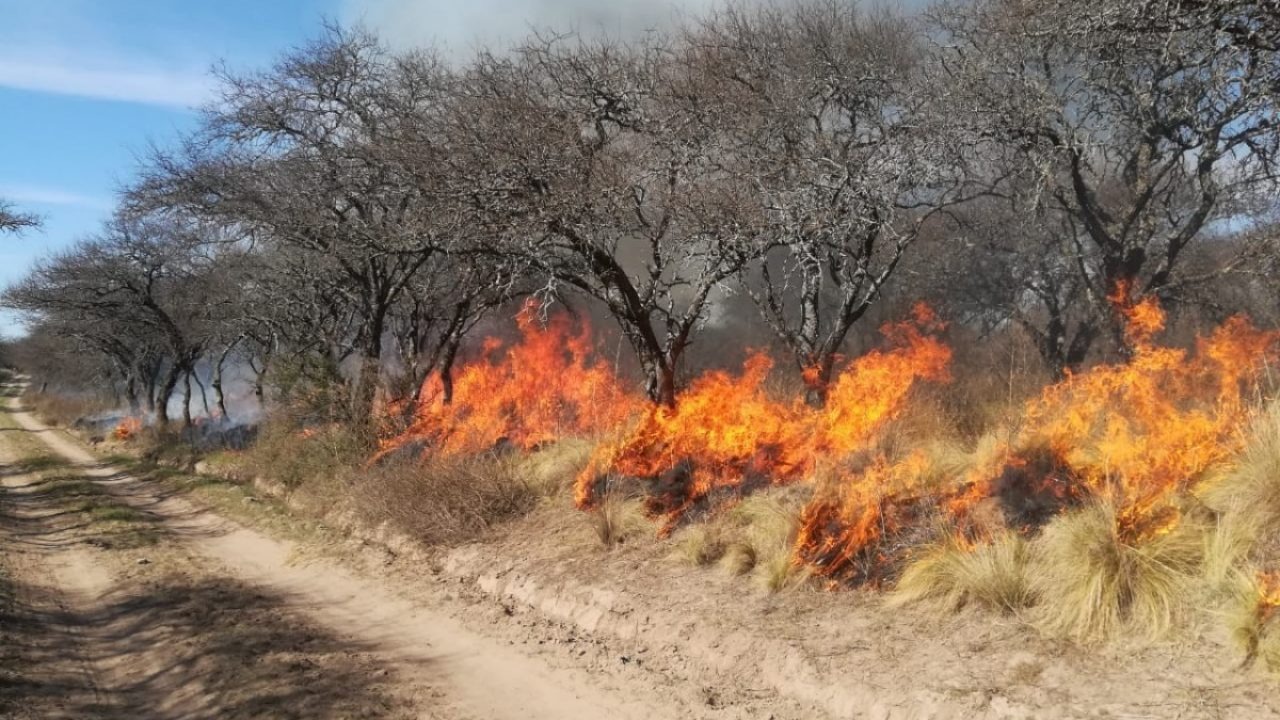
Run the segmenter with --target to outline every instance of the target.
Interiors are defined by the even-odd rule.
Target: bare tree
[[[1110,311],[1109,297],[1129,303],[1147,295],[1172,293],[1183,280],[1177,271],[1185,251],[1215,221],[1242,222],[1252,195],[1274,188],[1277,135],[1275,96],[1266,81],[1271,71],[1251,54],[1220,43],[1212,29],[1174,24],[1162,30],[1078,32],[1051,11],[1054,4],[980,0],[974,3],[941,5],[933,12],[939,44],[934,88],[941,110],[965,126],[974,158],[971,178],[995,197],[1032,196],[1036,208],[1061,217],[1052,224],[1063,229],[1069,252],[1054,253],[1062,244],[1026,248],[1030,253],[1053,253],[1076,272],[1086,300],[1120,343],[1119,318]],[[1088,327],[1076,340],[1061,335],[1041,345],[1051,366],[1064,367],[1078,361],[1096,331]],[[1039,302],[1028,294],[1018,302]]]
[[[39,219],[35,216],[15,210],[10,203],[0,199],[0,233],[16,232],[39,225]]]
[[[689,34],[701,71],[709,75],[702,87],[706,122],[730,138],[737,171],[745,174],[765,225],[760,229],[772,251],[758,263],[748,286],[766,321],[792,353],[808,383],[810,402],[824,403],[833,367],[852,328],[872,307],[933,212],[953,201],[959,186],[954,146],[941,126],[929,123],[916,75],[921,53],[919,39],[907,20],[885,12],[864,12],[857,5],[831,0],[813,0],[783,7],[730,7],[698,24]]]
[[[459,91],[450,142],[451,175],[472,203],[472,212],[495,241],[493,251],[520,259],[546,280],[548,293],[566,285],[600,301],[621,327],[642,367],[649,396],[658,403],[674,404],[680,364],[713,299],[759,251],[758,240],[745,217],[750,208],[734,175],[723,168],[728,148],[699,119],[698,95],[690,91],[699,78],[691,78],[668,38],[654,34],[635,44],[560,37],[536,38],[509,58],[484,54],[466,76]]]

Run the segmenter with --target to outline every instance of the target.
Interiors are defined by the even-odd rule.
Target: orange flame
[[[668,527],[692,507],[722,492],[728,497],[756,486],[793,483],[811,474],[819,458],[848,456],[865,450],[882,427],[905,407],[909,391],[918,380],[946,380],[951,351],[931,333],[942,326],[926,307],[919,306],[912,321],[884,327],[887,348],[873,351],[852,362],[835,380],[824,408],[815,411],[798,399],[786,402],[772,399],[764,386],[773,362],[760,352],[750,355],[739,376],[718,370],[702,375],[678,396],[675,408],[653,407],[621,441],[601,448],[577,481],[575,499],[580,507],[593,505],[600,481],[607,475],[656,480],[648,504],[650,513],[667,517]]]
[[[822,574],[858,582],[875,581],[886,571],[884,542],[897,533],[911,530],[908,523],[929,514],[948,518],[959,531],[980,535],[983,531],[968,521],[979,506],[990,501],[998,502],[1005,526],[1031,532],[1017,503],[1029,500],[1050,510],[1037,519],[1041,522],[1088,496],[1105,499],[1117,506],[1117,532],[1129,543],[1169,532],[1181,521],[1179,500],[1214,467],[1242,448],[1247,385],[1256,380],[1264,361],[1275,354],[1278,333],[1258,331],[1244,318],[1232,318],[1196,344],[1195,352],[1156,345],[1154,338],[1164,327],[1165,315],[1153,299],[1116,307],[1128,321],[1126,333],[1132,355],[1128,362],[1094,367],[1047,388],[1025,408],[1021,430],[1002,452],[992,454],[999,464],[974,467],[926,499],[920,496],[927,470],[918,452],[894,463],[880,456],[861,472],[844,477],[835,492],[819,492],[804,512],[794,557]]]
[[[576,323],[565,314],[554,315],[545,325],[539,322],[538,305],[529,302],[516,319],[521,338],[510,346],[495,338],[486,339],[480,360],[462,365],[455,374],[453,402],[444,402],[441,378],[430,376],[421,393],[422,399],[408,430],[382,444],[384,453],[413,441],[424,441],[436,454],[449,455],[484,452],[505,445],[527,450],[564,437],[591,435],[620,424],[643,404],[641,399],[626,390],[608,365],[596,357],[591,340],[591,329],[585,321]]]
[[[141,431],[143,424],[141,419],[134,417],[128,417],[121,420],[114,429],[112,434],[115,439],[121,441],[127,441],[135,437]]]

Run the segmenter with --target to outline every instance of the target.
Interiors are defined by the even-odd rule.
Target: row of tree
[[[652,400],[673,403],[687,350],[717,304],[734,294],[752,299],[765,323],[810,379],[810,401],[821,403],[839,355],[862,318],[889,295],[926,297],[981,330],[1021,327],[1033,337],[1047,366],[1057,374],[1099,352],[1124,351],[1112,304],[1157,294],[1174,303],[1226,297],[1202,290],[1230,275],[1232,291],[1269,303],[1280,115],[1280,13],[1274,0],[973,0],[945,2],[911,18],[841,0],[804,0],[771,6],[731,5],[674,29],[625,40],[538,33],[511,51],[482,51],[463,64],[425,52],[391,53],[366,31],[334,29],[260,73],[219,72],[222,94],[180,146],[154,150],[111,222],[97,235],[41,263],[4,294],[4,305],[26,312],[46,371],[104,383],[167,422],[170,396],[205,369],[225,414],[221,378],[228,363],[252,369],[260,398],[269,367],[328,378],[344,387],[354,415],[366,414],[381,388],[412,401],[429,372],[448,380],[462,342],[487,313],[519,296],[585,297],[614,319],[632,349]]]

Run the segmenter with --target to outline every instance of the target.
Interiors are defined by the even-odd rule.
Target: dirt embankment
[[[161,488],[101,465],[74,441],[46,429],[26,413],[10,412],[0,438],[4,478],[0,538],[5,545],[4,670],[9,679],[0,691],[4,717],[135,718],[629,718],[726,717],[693,694],[653,673],[599,673],[544,626],[511,624],[487,635],[472,628],[492,619],[446,591],[411,600],[387,585],[324,561],[296,562],[294,547],[218,517]],[[756,705],[728,717],[768,717],[772,711]]]

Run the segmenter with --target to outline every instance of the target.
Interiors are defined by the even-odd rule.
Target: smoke
[[[669,0],[665,2],[639,2],[635,0],[474,0],[462,3],[443,0],[344,0],[343,19],[346,23],[361,24],[375,31],[396,48],[409,48],[438,45],[455,54],[464,53],[482,44],[503,47],[513,44],[528,34],[532,28],[574,29],[586,33],[602,33],[617,37],[631,37],[649,30],[671,26],[682,17],[700,14],[719,4],[721,0]]]

